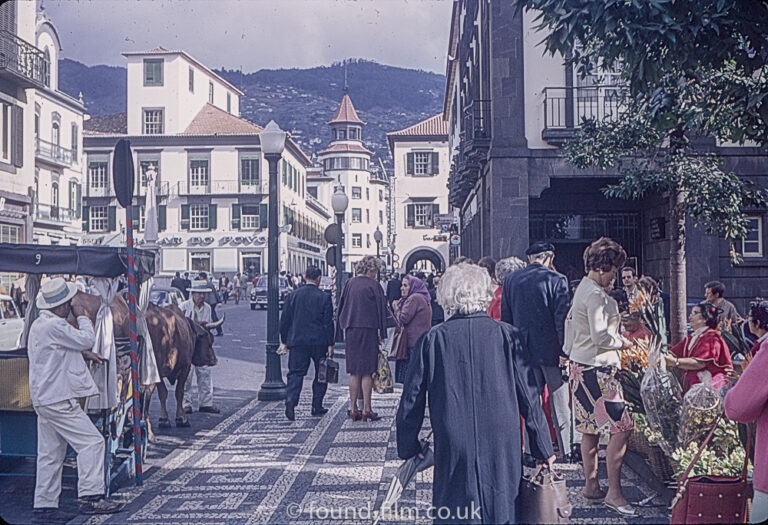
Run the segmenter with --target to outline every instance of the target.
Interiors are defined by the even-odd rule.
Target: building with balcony
[[[606,199],[600,189],[617,180],[616,173],[595,170],[577,170],[565,162],[559,146],[576,132],[583,117],[610,118],[619,110],[623,93],[613,72],[602,70],[598,76],[581,78],[565,65],[563,57],[546,55],[541,43],[545,35],[536,30],[536,13],[517,10],[513,2],[505,0],[454,0],[446,72],[445,117],[450,126],[451,169],[449,179],[450,203],[459,209],[461,254],[475,259],[487,255],[497,258],[523,254],[529,243],[542,240],[552,242],[557,250],[555,263],[559,271],[574,279],[583,276],[582,252],[589,242],[604,234],[622,243],[637,270],[669,281],[669,210],[663,198],[652,197],[635,201]],[[748,210],[751,224],[749,236],[740,246],[744,262],[736,266],[730,264],[728,242],[707,234],[692,224],[687,224],[687,285],[691,297],[703,297],[703,283],[717,278],[727,286],[727,294],[744,313],[747,300],[768,288],[768,252],[766,248],[766,218],[764,210]],[[768,153],[757,148],[710,143],[704,146],[722,156],[726,168],[763,186],[768,186]]]
[[[61,48],[58,34],[52,22],[42,9],[36,16],[36,45],[42,52],[49,65],[44,71],[43,86],[34,88],[34,179],[34,200],[32,205],[33,225],[33,242],[40,244],[76,244],[81,234],[83,163],[82,135],[84,108],[82,101],[73,98],[58,89],[58,60]]]
[[[365,123],[360,119],[349,95],[345,92],[334,116],[328,123],[331,129],[332,139],[328,147],[318,154],[318,161],[322,167],[324,176],[335,181],[329,188],[330,193],[336,185],[342,185],[349,199],[349,204],[345,214],[343,256],[345,271],[353,272],[355,263],[367,255],[375,255],[377,248],[374,235],[377,228],[382,232],[383,239],[379,254],[384,255],[389,253],[390,232],[388,215],[389,189],[389,178],[371,162],[373,153],[363,145],[362,134]]]
[[[395,258],[398,262],[395,266],[402,271],[409,272],[414,269],[430,272],[445,270],[449,259],[449,239],[454,216],[448,202],[448,176],[450,165],[448,142],[448,125],[441,113],[401,130],[388,133],[387,136],[394,167],[394,173],[391,185],[395,236],[392,245]]]
[[[116,201],[112,179],[113,148],[119,138],[128,138],[131,144],[135,169],[134,223],[138,245],[142,245],[148,184],[147,173],[152,169],[158,220],[162,272],[185,271],[265,273],[267,255],[268,165],[260,150],[259,134],[262,128],[238,116],[240,91],[183,51],[167,51],[159,48],[145,53],[124,53],[128,61],[128,102],[126,114],[95,117],[85,122],[84,145],[87,167],[82,224],[85,235],[82,243],[99,244],[124,241],[125,212]],[[325,266],[323,232],[331,215],[307,191],[307,169],[312,162],[290,137],[278,167],[280,269],[295,273],[301,272],[310,264]]]

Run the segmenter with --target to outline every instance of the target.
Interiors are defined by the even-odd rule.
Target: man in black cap
[[[555,250],[552,244],[544,242],[536,242],[526,252],[530,264],[525,268],[507,276],[503,283],[501,310],[501,320],[511,324],[520,330],[526,351],[519,356],[519,364],[528,378],[529,384],[534,385],[541,394],[545,385],[549,388],[552,418],[557,431],[558,453],[562,459],[570,454],[571,434],[569,397],[569,386],[560,367],[560,358],[566,356],[562,351],[564,335],[564,324],[570,302],[566,277],[555,271],[553,265]]]

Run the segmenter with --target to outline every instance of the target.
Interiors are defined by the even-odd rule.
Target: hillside
[[[241,116],[263,126],[271,119],[290,132],[295,140],[310,154],[321,151],[330,140],[330,132],[326,124],[332,117],[343,94],[344,68],[342,64],[305,69],[262,70],[252,73],[228,70],[216,71],[245,93],[240,106]],[[385,133],[406,127],[442,111],[445,78],[438,74],[383,65],[368,61],[354,60],[346,62],[349,93],[361,118],[367,124],[364,130],[364,140],[367,146],[383,158],[386,164],[391,165]],[[75,61],[65,59],[60,61],[60,89],[73,96],[82,91],[88,113],[97,116],[125,111],[126,97],[126,68],[103,66],[87,66]]]

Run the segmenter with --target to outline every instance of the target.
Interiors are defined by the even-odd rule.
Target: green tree
[[[667,196],[671,219],[670,265],[671,331],[673,343],[684,336],[686,311],[685,234],[686,218],[731,241],[733,260],[739,259],[733,243],[748,233],[744,207],[763,205],[767,194],[732,173],[724,172],[719,157],[698,151],[691,145],[691,136],[704,135],[742,143],[747,140],[768,144],[768,3],[757,0],[519,0],[518,6],[538,10],[538,28],[547,34],[544,41],[548,52],[564,55],[581,75],[593,74],[597,68],[618,70],[627,87],[625,102],[618,113],[600,121],[585,121],[579,133],[563,147],[570,162],[579,167],[619,168],[620,182],[603,189],[607,196],[634,200],[653,193]]]

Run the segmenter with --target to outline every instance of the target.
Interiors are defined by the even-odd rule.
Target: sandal
[[[603,504],[608,508],[614,511],[620,515],[624,517],[633,517],[637,516],[636,510],[629,504],[619,506],[606,502]]]
[[[349,409],[348,412],[348,416],[354,421],[358,421],[362,419],[362,414],[356,410],[352,411],[354,410]]]

